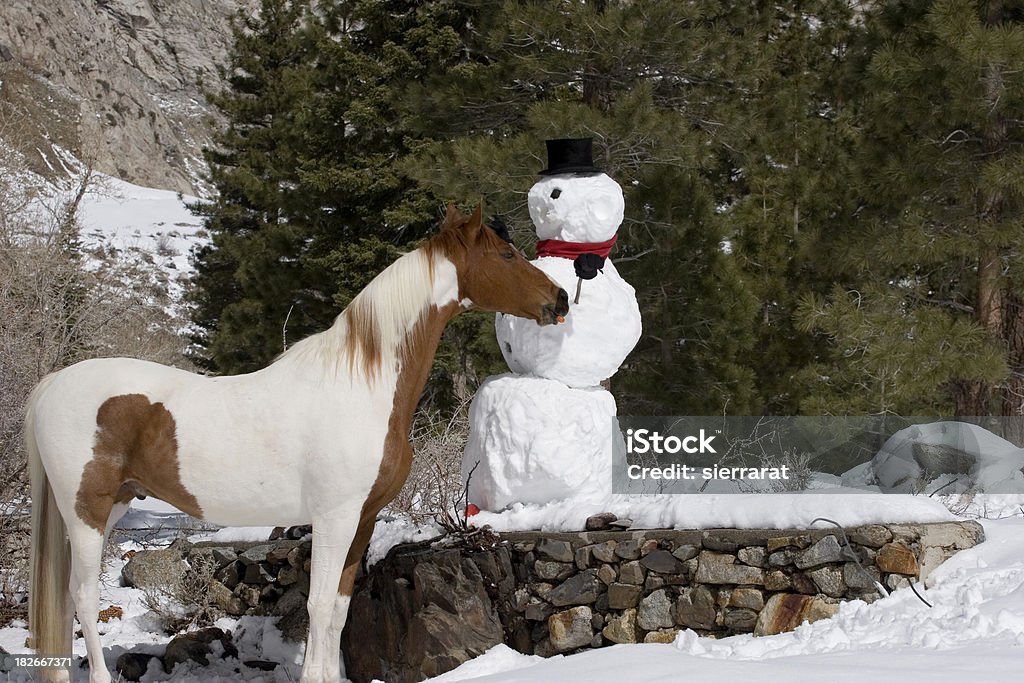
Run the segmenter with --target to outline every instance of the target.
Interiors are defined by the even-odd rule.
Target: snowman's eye
[[[561,189],[559,188],[554,188],[549,196],[553,199],[558,199],[561,194]]]

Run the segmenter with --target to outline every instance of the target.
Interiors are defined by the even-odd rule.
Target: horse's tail
[[[42,393],[52,380],[52,374],[42,380],[29,397],[24,426],[24,437],[31,481],[32,506],[31,580],[29,599],[29,626],[32,636],[31,644],[38,654],[45,656],[69,656],[71,652],[72,621],[73,617],[69,602],[70,551],[65,524],[56,503],[54,494],[40,456],[35,433],[36,410]]]

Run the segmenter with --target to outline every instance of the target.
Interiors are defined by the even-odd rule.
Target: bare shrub
[[[46,181],[29,171],[23,157],[4,141],[16,133],[17,122],[6,121],[0,111],[0,538],[4,539],[0,554],[0,613],[22,610],[27,587],[25,569],[28,541],[28,475],[21,434],[26,397],[40,379],[51,372],[88,357],[126,355],[182,364],[185,344],[168,303],[166,278],[155,268],[110,249],[83,250],[77,212],[83,198],[97,183],[90,168],[82,168],[60,182]]]
[[[213,605],[211,589],[216,569],[212,562],[204,562],[201,555],[196,560],[190,563],[188,568],[182,573],[168,564],[163,576],[150,576],[155,581],[143,590],[143,600],[149,610],[159,618],[162,626],[167,633],[176,633],[195,628],[211,625],[221,614]]]
[[[406,515],[418,522],[432,520],[442,524],[449,519],[464,520],[465,499],[461,473],[462,457],[469,434],[468,401],[465,401],[449,417],[437,412],[421,411],[417,413],[411,441],[414,453],[412,466],[407,481],[397,496],[388,506],[389,511]]]

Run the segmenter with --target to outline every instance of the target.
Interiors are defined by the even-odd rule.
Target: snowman
[[[547,140],[548,167],[538,173],[542,177],[529,191],[528,206],[538,239],[536,265],[570,294],[570,309],[564,324],[543,327],[531,320],[499,313],[496,318],[497,340],[511,373],[490,377],[480,387],[470,408],[470,435],[463,461],[463,480],[469,483],[469,502],[482,509],[501,510],[519,502],[541,504],[561,500],[604,500],[611,492],[612,443],[617,437],[615,400],[600,384],[613,375],[640,338],[641,320],[634,289],[620,277],[608,256],[617,238],[616,232],[623,219],[624,201],[620,185],[593,165],[590,138]]]

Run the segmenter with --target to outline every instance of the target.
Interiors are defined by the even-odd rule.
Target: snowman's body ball
[[[544,504],[557,500],[595,501],[607,498],[612,486],[613,441],[619,436],[614,430],[615,402],[611,394],[600,388],[574,389],[552,380],[507,374],[489,377],[479,388],[470,408],[471,431],[463,458],[462,479],[469,484],[468,500],[483,509],[497,511],[518,503]]]
[[[546,177],[536,183],[528,193],[528,209],[540,240],[554,239],[569,242],[593,243],[606,241],[614,235],[624,216],[624,199],[621,187],[605,173],[589,175],[577,175],[561,174]]]
[[[583,281],[580,302],[573,303],[577,282],[572,260],[556,257],[542,257],[532,262],[569,293],[570,309],[564,324],[541,326],[532,320],[504,314],[496,314],[496,329],[498,342],[507,364],[514,373],[557,380],[571,387],[592,387],[613,375],[641,337],[641,318],[633,287],[620,277],[611,261],[606,261],[603,271],[593,279]]]

